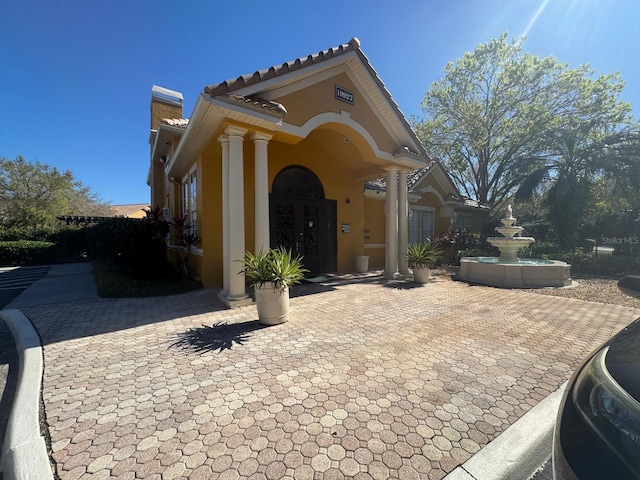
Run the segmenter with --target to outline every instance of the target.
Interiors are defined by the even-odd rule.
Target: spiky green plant
[[[436,247],[429,241],[424,241],[408,246],[406,257],[410,268],[433,268],[438,260],[443,256],[444,252]]]
[[[267,251],[261,250],[255,253],[247,251],[242,261],[243,267],[241,271],[249,282],[252,285],[260,287],[269,282],[273,282],[276,288],[283,290],[300,282],[304,277],[304,273],[309,272],[302,265],[300,256],[293,257],[291,251],[279,246],[278,248]]]

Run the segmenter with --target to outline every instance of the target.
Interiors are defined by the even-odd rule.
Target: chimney
[[[157,128],[163,118],[183,118],[183,95],[179,92],[153,85],[151,95],[151,130],[157,130]]]

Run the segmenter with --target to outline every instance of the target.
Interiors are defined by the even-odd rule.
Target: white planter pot
[[[413,270],[414,282],[421,284],[425,284],[429,282],[430,269],[427,267],[414,267]]]
[[[264,325],[276,325],[288,321],[289,305],[289,288],[282,290],[276,287],[271,281],[261,286],[255,286],[255,292],[258,315],[259,322]]]
[[[368,266],[369,256],[356,256],[356,272],[359,273],[366,273],[368,270]]]

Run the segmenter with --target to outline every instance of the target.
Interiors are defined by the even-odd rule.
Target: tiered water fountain
[[[560,261],[535,259],[518,259],[517,252],[521,249],[530,245],[536,240],[532,237],[520,237],[523,227],[515,225],[516,219],[513,214],[511,205],[508,205],[508,215],[501,220],[502,226],[495,228],[503,237],[490,237],[486,240],[500,250],[500,257],[465,257],[461,259],[459,278],[469,282],[501,287],[524,288],[557,287],[566,286],[572,283],[570,276],[570,265]]]

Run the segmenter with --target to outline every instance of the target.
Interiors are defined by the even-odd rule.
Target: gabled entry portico
[[[201,242],[201,252],[193,258],[205,285],[222,285],[220,296],[230,307],[248,302],[240,260],[245,252],[282,246],[304,256],[303,264],[314,273],[354,270],[356,256],[363,255],[368,228],[365,224],[364,181],[385,175],[389,187],[384,212],[385,276],[408,273],[404,256],[407,245],[408,213],[407,172],[426,166],[426,153],[361,50],[359,42],[355,38],[347,44],[246,76],[206,87],[198,100],[187,126],[180,135],[175,135],[169,149],[152,150],[152,164],[160,176],[169,179],[196,178],[198,185],[197,227]],[[154,196],[154,204],[161,200],[170,211],[184,211],[179,181],[165,182],[165,192]],[[154,163],[158,153],[166,153],[166,163]]]

